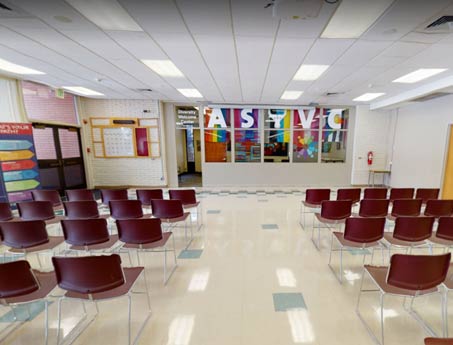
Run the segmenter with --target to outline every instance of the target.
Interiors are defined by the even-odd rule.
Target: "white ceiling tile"
[[[235,34],[239,36],[244,36],[273,37],[277,28],[280,20],[272,17],[272,8],[263,8],[271,1],[267,0],[231,0],[233,23]]]
[[[382,55],[388,57],[410,57],[415,55],[419,53],[430,46],[428,44],[420,43],[400,42],[396,42],[385,50]]]
[[[138,59],[156,59],[154,60],[168,59],[168,57],[148,34],[144,32],[118,31],[108,31],[108,35],[120,45],[127,50]]]
[[[354,66],[358,68],[367,63],[371,59],[375,57],[387,48],[393,42],[389,41],[369,41],[359,40],[352,45],[336,62],[335,65]]]
[[[352,39],[318,39],[314,44],[304,60],[303,64],[320,64],[331,65],[356,41]]]

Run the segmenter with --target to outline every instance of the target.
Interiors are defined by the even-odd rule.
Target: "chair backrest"
[[[13,218],[13,215],[10,206],[11,205],[7,202],[0,202],[0,221],[5,221],[9,220]]]
[[[435,218],[434,217],[420,216],[421,217],[413,216],[407,217],[397,217],[395,221],[395,225],[393,233],[393,237],[400,240],[413,242],[422,241],[427,239],[431,236],[434,222]]]
[[[180,200],[164,200],[152,199],[151,204],[152,212],[154,217],[164,219],[168,219],[180,217],[184,215],[184,212],[182,204]]]
[[[75,189],[71,190],[65,190],[68,202],[69,201],[91,201],[95,200],[95,197],[93,191],[88,189]]]
[[[36,201],[49,201],[51,202],[53,206],[58,206],[62,205],[62,201],[59,192],[55,190],[46,190],[40,189],[42,190],[33,190],[31,191],[33,200]]]
[[[107,221],[103,218],[99,218],[95,219],[69,219],[61,221],[64,236],[67,243],[78,246],[85,246],[92,245],[109,241],[109,234]]]
[[[429,337],[424,339],[424,344],[427,345],[453,345],[453,338],[435,338]]]
[[[101,194],[101,200],[103,204],[108,205],[109,205],[109,201],[114,200],[127,200],[128,198],[128,194],[127,189],[102,189],[100,190]]]
[[[33,292],[39,290],[39,284],[34,275],[33,274],[30,264],[25,260],[11,262],[0,264],[0,299],[12,298],[22,296]]]
[[[388,191],[387,188],[365,188],[364,191],[364,199],[387,199],[387,195]]]
[[[390,193],[390,197],[388,198],[392,201],[396,199],[412,199],[414,196],[414,188],[391,188]]]
[[[143,213],[142,204],[140,200],[111,200],[109,203],[110,213],[112,218],[117,219],[124,219],[139,218],[143,217]]]
[[[433,199],[431,199],[427,201],[426,206],[424,212],[425,215],[429,216],[433,216],[437,218],[440,217],[444,217],[451,216],[453,213],[453,200]]]
[[[331,201],[327,200],[322,202],[321,207],[321,217],[332,220],[340,220],[345,219],[351,216],[352,202],[351,200],[337,200]]]
[[[74,201],[64,202],[64,206],[65,214],[68,219],[82,219],[99,218],[99,212],[97,202],[93,200],[88,200],[86,201]]]
[[[21,249],[32,247],[46,243],[49,241],[45,222],[42,220],[30,220],[27,221],[0,222],[0,235],[4,244],[12,248]]]
[[[367,218],[357,217],[346,218],[344,237],[347,240],[358,243],[372,243],[378,241],[383,238],[386,220],[385,217],[371,217]]]
[[[323,201],[330,200],[330,194],[331,190],[329,189],[307,189],[306,192],[305,201],[311,204],[320,205]]]
[[[353,204],[354,204],[360,201],[361,195],[361,188],[347,188],[343,189],[338,189],[337,192],[337,200],[351,200]]]
[[[120,256],[116,254],[106,256],[66,257],[52,257],[52,262],[54,266],[59,287],[68,291],[86,294],[93,294],[108,291],[124,284],[125,279],[121,265],[121,260]]]
[[[163,199],[163,190],[161,189],[137,189],[136,191],[137,199],[141,201],[143,206],[144,205],[148,206],[151,204],[151,200],[154,199]]]
[[[408,216],[416,216],[420,215],[422,204],[422,199],[394,199],[393,202],[392,206],[391,215],[395,217]]]
[[[384,217],[388,215],[389,199],[363,199],[360,201],[359,216],[362,217]]]
[[[176,199],[181,201],[183,205],[197,204],[196,193],[197,192],[193,189],[182,189],[178,190],[174,189],[176,190],[169,190],[169,195],[170,199]]]
[[[125,243],[136,244],[143,244],[156,242],[162,240],[163,236],[162,234],[161,221],[159,218],[145,218],[141,219],[125,219],[116,221],[117,228],[120,241]]]
[[[417,255],[393,254],[390,260],[390,265],[387,276],[387,283],[393,286],[414,291],[420,291],[435,288],[445,280],[450,263],[451,253],[439,255]]]
[[[18,209],[20,218],[24,220],[46,220],[50,219],[55,218],[55,216],[52,204],[50,201],[31,201],[27,202],[20,202],[16,204]]]
[[[425,203],[429,200],[434,199],[438,199],[440,190],[439,188],[418,188],[416,191],[415,198],[419,198],[423,200],[423,203]]]
[[[436,237],[438,237],[447,240],[453,241],[453,217],[440,217],[438,220],[438,224],[436,233]]]

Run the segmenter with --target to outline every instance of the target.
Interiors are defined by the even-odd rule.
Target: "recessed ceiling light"
[[[397,79],[393,80],[393,82],[398,83],[415,83],[422,80],[446,71],[448,69],[437,68],[433,68],[431,69],[419,69],[415,71],[405,75]]]
[[[18,65],[2,59],[0,59],[0,69],[9,72],[16,74],[25,75],[42,75],[46,73],[39,71],[23,66],[19,65]]]
[[[282,100],[295,100],[299,98],[303,93],[303,91],[292,91],[286,90],[281,97]]]
[[[143,59],[145,60],[141,60],[144,64],[155,72],[163,77],[184,77],[183,73],[179,70],[175,64],[170,60],[151,60]]]
[[[86,96],[103,96],[105,95],[101,93],[84,87],[76,86],[63,86],[62,88],[75,93],[78,94]]]
[[[324,30],[321,36],[323,38],[358,38],[381,16],[394,1],[395,0],[364,1],[350,0],[342,0],[335,13]]]
[[[386,94],[384,93],[366,93],[362,95],[353,99],[353,101],[362,102],[370,101],[382,96]]]
[[[115,0],[98,0],[94,1],[90,0],[65,0],[74,8],[89,20],[104,30],[127,31],[143,31],[142,29],[122,6]]]
[[[318,79],[329,67],[329,65],[315,65],[303,64],[296,73],[293,79],[298,80],[309,81]]]
[[[196,89],[177,89],[178,91],[186,97],[191,98],[201,98],[203,97],[200,92]]]

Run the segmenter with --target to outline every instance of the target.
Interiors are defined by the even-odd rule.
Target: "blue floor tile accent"
[[[259,200],[256,201],[260,202],[266,202],[270,201],[266,199],[263,199]]]
[[[198,259],[201,257],[203,250],[199,249],[195,249],[197,250],[185,250],[181,251],[178,257],[180,259]]]
[[[45,303],[42,301],[33,302],[28,304],[28,308],[30,311],[30,320],[26,305],[22,305],[15,308],[15,312],[17,316],[17,321],[23,321],[32,320],[39,314],[44,311],[45,307]],[[9,311],[0,317],[0,323],[9,323],[14,322],[14,315],[13,311],[9,310]]]
[[[279,229],[278,225],[276,224],[262,224],[261,226],[263,230],[275,230]]]
[[[348,252],[352,255],[369,255],[371,254],[370,250],[366,249],[347,249]]]
[[[221,212],[221,210],[207,210],[207,214],[220,214]]]
[[[273,293],[274,310],[277,312],[284,312],[288,310],[295,309],[307,309],[307,307],[302,294],[300,293]]]
[[[286,195],[278,195],[275,197],[280,198],[286,198]]]

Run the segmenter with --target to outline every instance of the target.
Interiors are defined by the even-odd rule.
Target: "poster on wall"
[[[0,201],[18,202],[31,199],[31,190],[40,188],[40,178],[33,137],[32,125],[28,123],[0,123],[0,174],[1,178],[0,189]]]

